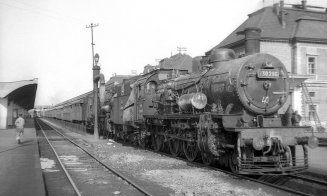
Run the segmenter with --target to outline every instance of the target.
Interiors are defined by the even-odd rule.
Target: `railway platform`
[[[21,144],[17,144],[16,138],[16,132],[14,128],[0,130],[0,195],[13,195],[17,196],[22,195],[31,195],[35,196],[46,195],[45,189],[40,162],[39,151],[37,141],[35,128],[25,128],[24,133],[23,139]]]

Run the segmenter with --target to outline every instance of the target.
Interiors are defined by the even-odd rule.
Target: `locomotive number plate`
[[[257,76],[259,77],[257,78],[279,78],[279,71],[276,69],[259,69],[258,72]]]

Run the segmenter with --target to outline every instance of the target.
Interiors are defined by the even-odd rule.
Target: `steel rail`
[[[47,123],[40,119],[42,122],[46,124],[59,134],[76,146],[82,150],[90,156],[107,169],[109,170],[115,174],[123,179],[138,190],[143,193],[147,196],[154,196],[151,194],[140,186],[135,182],[129,178],[118,171],[110,167],[101,161],[94,155],[90,152],[79,145],[63,134],[51,125],[47,124]]]
[[[312,196],[312,194],[310,194],[296,190],[288,188],[284,186],[275,185],[275,184],[267,182],[260,180],[255,179],[250,177],[245,176],[241,176],[237,174],[234,175],[242,178],[262,184],[272,187],[282,190],[286,191],[290,193],[297,194],[303,196]]]
[[[36,122],[40,128],[40,129],[42,132],[45,138],[52,149],[52,150],[54,153],[56,157],[64,172],[72,186],[75,192],[78,196],[81,196],[81,193],[74,182],[71,176],[70,175],[62,162],[59,157],[53,146],[46,135],[42,127],[38,121],[36,119]]]
[[[314,183],[319,184],[326,186],[327,186],[327,181],[324,181],[308,177],[301,175],[287,175],[293,178],[295,178],[303,180]]]

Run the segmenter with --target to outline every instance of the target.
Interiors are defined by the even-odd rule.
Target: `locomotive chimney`
[[[196,56],[198,57],[194,57],[192,60],[192,73],[198,73],[202,71],[202,66],[201,62],[202,58],[201,56]]]
[[[307,0],[302,0],[302,7],[305,11],[307,8]]]
[[[280,3],[280,7],[279,18],[281,25],[282,23],[282,28],[285,28],[286,27],[285,16],[284,1],[285,0],[281,0]]]
[[[257,53],[261,52],[260,51],[260,44],[261,34],[261,30],[260,28],[250,27],[248,29],[247,27],[244,31],[238,32],[237,31],[237,35],[244,35],[245,37],[245,55],[249,55]]]

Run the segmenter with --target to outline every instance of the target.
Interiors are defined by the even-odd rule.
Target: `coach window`
[[[316,61],[316,57],[314,56],[307,56],[307,60],[308,74],[316,74],[317,72]]]
[[[156,83],[153,81],[151,81],[147,83],[146,88],[146,94],[154,94],[156,89]]]

